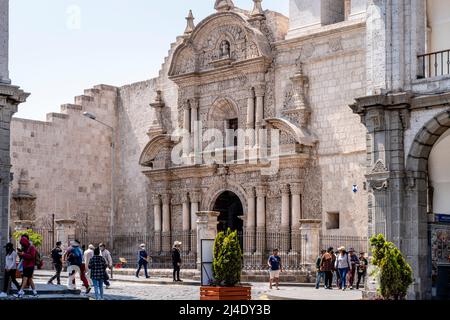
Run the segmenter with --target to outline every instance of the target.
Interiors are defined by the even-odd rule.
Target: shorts
[[[32,278],[34,271],[34,267],[25,267],[27,268],[23,268],[23,277],[30,278]]]
[[[270,274],[270,279],[275,279],[280,277],[280,275],[281,271],[279,270],[272,271],[271,269]]]

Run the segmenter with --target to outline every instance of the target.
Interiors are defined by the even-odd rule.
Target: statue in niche
[[[230,58],[230,43],[228,41],[224,40],[225,41],[222,41],[220,48],[220,58]]]

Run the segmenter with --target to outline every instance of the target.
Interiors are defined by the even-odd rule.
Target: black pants
[[[16,271],[15,269],[13,270],[5,271],[4,284],[4,288],[3,292],[8,293],[9,291],[9,281],[11,278],[11,281],[17,288],[19,290],[21,286],[19,284],[16,279]]]
[[[365,272],[362,273],[358,272],[358,279],[356,287],[358,290],[362,279],[365,278]]]
[[[325,285],[327,288],[331,288],[332,286],[333,275],[332,271],[327,271],[323,272],[325,273]]]
[[[148,278],[149,278],[148,273],[148,262],[144,261],[143,262],[139,262],[138,264],[138,268],[136,272],[136,277],[139,277],[139,274],[142,267],[144,268],[145,277]]]
[[[56,271],[56,274],[48,281],[51,282],[55,280],[55,279],[57,280],[57,284],[60,285],[60,276],[62,269],[62,264],[54,264],[54,267]]]
[[[174,271],[173,269],[173,278],[174,282],[176,280],[180,280],[180,266],[178,264],[174,264],[173,267]]]

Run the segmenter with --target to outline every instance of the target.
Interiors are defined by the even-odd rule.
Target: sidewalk
[[[113,283],[117,281],[124,282],[146,284],[151,284],[166,285],[168,284],[173,285],[174,283],[171,278],[153,277],[147,279],[143,276],[137,278],[131,275],[125,275],[114,273],[113,276],[114,278],[109,280]],[[54,271],[42,270],[37,270],[34,277],[38,282],[42,282],[46,283],[54,274]],[[177,282],[176,285],[189,285],[200,286],[200,281],[190,280],[183,280],[183,282]],[[61,272],[61,283],[66,284],[68,276],[66,272]],[[56,283],[56,281],[53,282]]]
[[[362,300],[362,291],[356,290],[348,290],[344,291],[336,289],[332,290],[322,289],[316,289],[313,287],[285,287],[281,286],[279,291],[274,289],[275,290],[266,289],[259,295],[258,299],[263,300],[344,300],[349,301],[358,300]]]

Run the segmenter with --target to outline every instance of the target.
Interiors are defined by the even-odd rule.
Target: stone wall
[[[98,119],[114,127],[116,121],[115,112],[117,91],[115,87],[101,85],[85,91],[85,95],[74,98],[76,103],[61,106],[61,113],[52,113],[47,115],[47,121],[43,122],[14,118],[11,125],[12,134],[11,143],[12,170],[16,178],[12,184],[12,192],[17,191],[20,174],[23,169],[28,170],[29,184],[29,189],[36,197],[35,214],[38,226],[49,225],[52,213],[56,219],[76,219],[80,224],[89,223],[87,228],[89,235],[104,236],[106,242],[109,232],[111,197],[111,171],[112,167],[111,148],[111,130],[83,116],[83,112],[88,111],[94,113]]]
[[[321,186],[322,200],[320,213],[321,217],[315,217],[306,212],[310,218],[321,218],[324,232],[328,234],[351,234],[362,236],[367,235],[367,194],[364,189],[366,150],[366,132],[358,116],[354,116],[349,106],[357,96],[364,95],[366,79],[365,58],[365,26],[358,22],[345,22],[338,25],[322,27],[313,38],[313,34],[288,41],[279,45],[279,54],[277,58],[276,77],[276,94],[277,108],[282,109],[290,79],[296,71],[299,63],[303,64],[304,73],[309,79],[309,100],[312,111],[310,130],[319,140],[317,154],[319,167],[316,171]],[[327,212],[340,212],[340,230],[326,230]],[[351,187],[355,184],[359,186],[359,193],[353,193]]]

